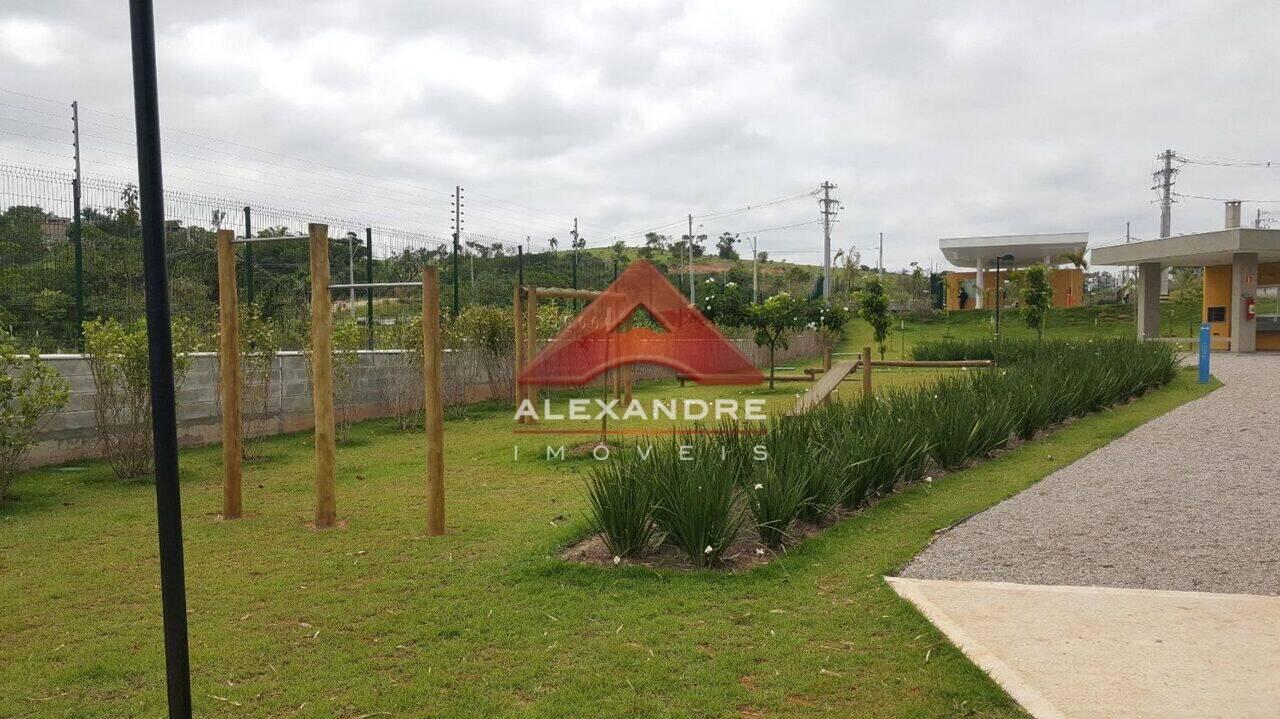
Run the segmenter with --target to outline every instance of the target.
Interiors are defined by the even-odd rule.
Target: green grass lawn
[[[521,437],[528,450],[515,462],[508,413],[491,407],[447,423],[448,535],[424,537],[423,439],[378,420],[356,426],[353,441],[339,450],[338,507],[347,528],[316,533],[305,526],[312,514],[311,436],[299,433],[265,441],[265,458],[246,464],[245,519],[220,523],[219,449],[184,450],[182,464],[193,691],[198,717],[542,717],[856,717],[1023,716],[1011,700],[881,581],[923,548],[934,531],[989,506],[1138,425],[1207,391],[1184,373],[1173,385],[1113,411],[1087,418],[975,468],[909,489],[811,539],[770,565],[742,574],[657,572],[628,567],[603,569],[565,564],[552,553],[584,532],[582,473],[590,460],[549,463],[538,458],[538,437]],[[38,470],[20,476],[0,515],[0,716],[109,717],[161,716],[164,700],[154,500],[149,482],[117,482],[102,462],[82,467]],[[787,385],[766,395],[776,409],[790,405],[796,387]],[[673,392],[670,384],[641,388],[638,397]]]

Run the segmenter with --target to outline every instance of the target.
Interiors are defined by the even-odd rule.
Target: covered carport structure
[[[1190,234],[1092,249],[1092,260],[1094,265],[1137,266],[1136,304],[1137,332],[1142,339],[1159,337],[1161,272],[1163,268],[1196,266],[1204,268],[1204,299],[1201,321],[1210,324],[1215,349],[1227,347],[1234,353],[1248,353],[1261,349],[1280,350],[1280,230],[1239,227],[1240,212],[1239,203],[1228,203],[1226,228],[1218,231]]]

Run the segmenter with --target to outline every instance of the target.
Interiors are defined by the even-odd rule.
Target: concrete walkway
[[[1037,719],[1082,718],[1207,719],[1217,717],[1272,719],[1280,715],[1280,597],[1084,587],[1070,587],[890,578],[895,591],[912,602],[969,657]]]
[[[1280,456],[1280,355],[1213,355],[1213,370],[1225,387],[1154,420],[1041,481],[1033,487],[947,531],[890,582],[1036,717],[1280,717],[1280,595]]]

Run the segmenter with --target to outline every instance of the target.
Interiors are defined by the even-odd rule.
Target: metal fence
[[[171,191],[165,196],[172,313],[209,333],[216,327],[217,289],[215,238],[217,229],[233,229],[238,236],[301,235],[312,221],[327,224],[331,241],[330,261],[333,283],[411,281],[420,277],[423,265],[437,265],[442,281],[441,307],[453,312],[471,305],[511,305],[513,284],[521,277],[530,284],[602,290],[617,274],[617,261],[592,252],[506,243],[481,235],[462,233],[455,252],[453,237],[401,230],[371,222],[278,208],[250,201]],[[126,323],[140,321],[144,314],[139,213],[136,187],[120,181],[84,177],[81,184],[81,221],[78,244],[71,172],[0,164],[0,324],[24,343],[46,352],[73,351],[79,346],[81,322],[109,318]],[[305,344],[310,279],[307,243],[251,243],[238,249],[238,284],[242,302],[253,306],[275,323],[285,349],[301,349]],[[372,330],[420,314],[420,292],[411,288],[376,292],[335,290],[335,311]],[[393,332],[380,342],[394,342]]]

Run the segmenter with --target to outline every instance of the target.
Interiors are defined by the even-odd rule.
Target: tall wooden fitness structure
[[[314,526],[320,530],[337,525],[336,494],[336,437],[334,412],[331,290],[400,287],[420,287],[423,293],[424,421],[427,443],[426,472],[428,536],[443,535],[445,524],[443,460],[442,359],[439,337],[439,281],[437,268],[424,266],[422,282],[398,282],[330,284],[328,225],[311,223],[305,236],[236,238],[232,230],[217,231],[217,252],[219,291],[219,364],[222,413],[223,519],[235,519],[242,516],[242,465],[243,435],[239,354],[239,321],[235,261],[235,245],[261,242],[308,241],[311,287],[311,333],[312,391],[314,420],[316,500]]]

